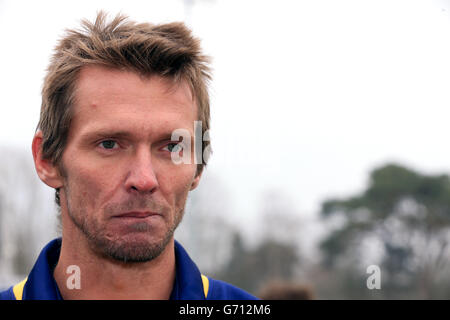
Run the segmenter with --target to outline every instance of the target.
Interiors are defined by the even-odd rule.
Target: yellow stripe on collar
[[[13,287],[13,292],[16,299],[17,300],[22,300],[23,293],[25,282],[26,284],[27,278],[26,278],[19,283],[17,284]]]
[[[205,298],[207,298],[209,287],[209,280],[205,275],[201,274],[201,275],[203,286]]]

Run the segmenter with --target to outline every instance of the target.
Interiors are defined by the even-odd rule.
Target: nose
[[[143,151],[137,152],[129,164],[129,171],[126,179],[125,186],[128,192],[148,193],[153,193],[158,187],[158,182],[152,163],[150,150]]]

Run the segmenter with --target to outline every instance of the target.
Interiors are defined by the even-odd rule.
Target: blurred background
[[[185,246],[204,274],[230,282],[263,298],[302,299],[450,299],[449,237],[450,225],[450,153],[448,147],[450,105],[450,0],[373,0],[247,1],[229,0],[103,1],[0,1],[0,288],[7,288],[27,275],[43,245],[58,235],[53,191],[38,180],[32,161],[31,142],[39,118],[41,85],[53,48],[66,29],[77,27],[81,18],[93,20],[98,10],[103,9],[113,15],[119,12],[129,15],[132,20],[159,23],[183,20],[202,41],[203,50],[213,58],[214,78],[210,89],[212,106],[211,140],[214,151],[198,189],[191,193],[184,219],[175,236]],[[369,265],[379,265],[381,273],[381,288],[370,290],[367,286]]]

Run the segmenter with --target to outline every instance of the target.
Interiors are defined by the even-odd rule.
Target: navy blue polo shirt
[[[258,299],[239,288],[222,281],[213,279],[202,275],[183,247],[175,240],[176,275],[170,298],[172,300],[247,300]],[[20,283],[0,293],[0,300],[63,300],[56,282],[53,276],[53,271],[58,261],[61,247],[61,238],[57,238],[48,243],[41,252],[28,277]]]

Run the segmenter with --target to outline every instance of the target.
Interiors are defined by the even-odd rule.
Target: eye
[[[116,145],[117,147],[117,142],[113,140],[105,140],[101,142],[100,143],[101,147],[105,149],[115,149]]]
[[[177,142],[175,143],[170,143],[166,145],[163,149],[164,150],[166,150],[170,152],[180,152],[183,148],[181,144],[182,143]]]

